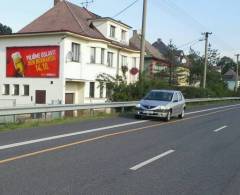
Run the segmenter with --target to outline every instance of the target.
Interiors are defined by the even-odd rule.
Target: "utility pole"
[[[142,75],[144,71],[144,65],[145,49],[145,39],[146,27],[146,23],[147,7],[147,0],[143,0],[143,8],[142,23],[141,41],[141,48],[140,63],[140,68],[139,77],[140,81],[142,79]]]
[[[206,32],[201,34],[205,36],[205,59],[204,68],[203,83],[203,87],[205,90],[206,86],[206,81],[207,73],[208,59],[208,41],[209,35],[213,34],[210,32]]]
[[[235,83],[236,81],[235,86],[235,91],[237,92],[238,91],[239,83],[239,73],[238,75],[239,69],[239,58],[240,54],[236,54],[237,59],[236,70],[236,79]]]

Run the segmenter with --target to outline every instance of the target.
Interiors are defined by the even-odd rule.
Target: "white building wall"
[[[50,104],[54,101],[58,100],[65,104],[65,93],[72,92],[77,94],[76,103],[93,103],[106,101],[105,94],[106,96],[106,87],[103,92],[104,97],[100,99],[100,91],[99,84],[96,80],[98,75],[102,73],[108,74],[114,77],[119,73],[121,76],[121,55],[127,56],[129,70],[127,74],[128,83],[137,81],[138,75],[134,76],[129,74],[129,72],[132,67],[132,58],[137,57],[137,68],[139,68],[139,60],[140,54],[135,52],[122,51],[125,49],[119,49],[105,42],[85,40],[81,38],[77,38],[72,36],[62,36],[58,35],[52,36],[34,36],[22,37],[0,38],[0,82],[0,99],[11,99],[16,100],[17,105],[35,104],[35,90],[46,90],[46,103]],[[6,78],[6,47],[47,46],[52,46],[60,46],[60,67],[59,78]],[[80,58],[80,62],[73,62],[68,58],[68,54],[72,49],[72,42],[80,44],[81,48]],[[2,90],[4,84],[10,84],[11,89],[15,83],[20,85],[20,96],[8,95],[3,95]],[[94,64],[90,63],[90,47],[96,47],[96,63]],[[89,82],[95,82],[95,98],[89,98]],[[113,66],[108,68],[107,62],[107,52],[113,52]],[[23,85],[30,85],[30,96],[21,96]],[[105,56],[104,63],[101,65],[101,48],[105,48]],[[68,85],[68,81],[75,82],[75,84]],[[81,88],[81,92],[76,91]],[[119,66],[118,63],[118,54],[119,56]],[[78,85],[76,83],[79,82]]]
[[[52,102],[57,100],[64,101],[64,80],[62,76],[63,69],[61,65],[63,64],[63,58],[60,57],[60,67],[59,78],[6,78],[6,47],[15,47],[38,46],[51,46],[49,45],[60,46],[61,44],[60,51],[60,56],[63,56],[64,51],[62,47],[64,41],[61,36],[42,36],[40,37],[21,37],[1,38],[0,41],[0,82],[0,99],[12,99],[16,100],[16,105],[20,105],[33,104],[35,103],[35,90],[46,90],[47,95],[46,96],[46,103],[51,104]],[[20,95],[16,96],[12,95],[13,94],[7,95],[3,95],[3,84],[10,84],[10,94],[14,84],[18,84],[20,87]],[[30,92],[29,96],[22,96],[23,85],[30,85]]]

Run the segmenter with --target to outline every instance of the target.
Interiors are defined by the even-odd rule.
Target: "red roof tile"
[[[25,27],[16,34],[42,33],[51,32],[69,32],[73,33],[92,38],[94,38],[108,41],[114,45],[124,48],[139,51],[134,47],[129,46],[121,44],[106,38],[94,25],[91,25],[91,20],[97,19],[101,17],[91,12],[85,8],[80,7],[71,3],[67,1],[63,0],[58,3],[52,8]]]
[[[105,37],[95,28],[91,26],[90,27],[90,22],[87,21],[90,19],[94,19],[100,16],[98,16],[85,9],[66,1],[63,1],[58,3],[54,7],[45,13],[28,25],[19,31],[18,33],[51,32],[56,32],[67,31],[94,38],[101,39],[105,39]]]

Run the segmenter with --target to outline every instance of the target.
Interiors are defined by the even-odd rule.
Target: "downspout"
[[[116,71],[117,78],[119,76],[120,66],[120,53],[121,49],[118,49],[117,56],[117,73]]]

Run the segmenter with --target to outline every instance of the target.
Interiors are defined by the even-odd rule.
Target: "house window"
[[[72,43],[72,61],[77,62],[81,61],[80,60],[80,44],[74,43]]]
[[[116,27],[112,25],[110,27],[110,36],[111,38],[115,38],[116,32]]]
[[[126,42],[126,35],[128,33],[124,30],[122,30],[121,35],[121,40],[124,42]]]
[[[105,60],[105,49],[102,48],[101,51],[101,64],[104,64]]]
[[[25,96],[29,96],[29,85],[23,85],[23,95]]]
[[[134,57],[132,59],[132,67],[135,68],[136,68],[137,64],[137,59],[138,58]]]
[[[109,67],[113,67],[113,53],[112,52],[108,52],[107,60],[107,64]]]
[[[13,85],[14,90],[13,88],[14,92],[13,90],[13,95],[19,95],[19,85],[15,84],[16,85]]]
[[[127,57],[126,56],[122,56],[122,66],[127,66]]]
[[[90,82],[89,96],[90,98],[94,98],[95,96],[95,82]]]
[[[9,95],[10,93],[10,85],[8,84],[4,84],[3,95]]]
[[[96,62],[96,47],[91,47],[90,59],[90,63],[91,63],[95,64]]]

